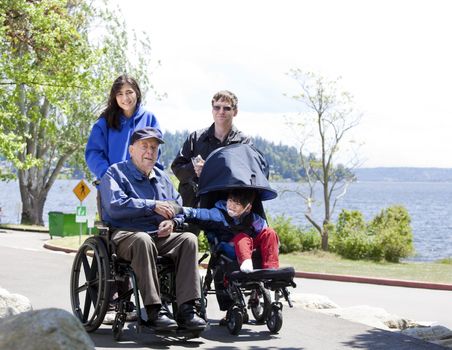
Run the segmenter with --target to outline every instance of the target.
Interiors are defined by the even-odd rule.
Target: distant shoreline
[[[363,168],[355,169],[354,172],[359,182],[360,181],[371,181],[394,182],[452,182],[452,168],[427,168],[405,167],[377,167],[373,168]]]

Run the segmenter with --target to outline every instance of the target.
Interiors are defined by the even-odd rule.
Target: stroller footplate
[[[295,276],[295,272],[293,267],[285,267],[287,268],[271,269],[257,269],[249,273],[245,273],[240,271],[235,271],[231,273],[229,277],[230,281],[235,281],[240,283],[257,282],[263,282],[264,286],[269,289],[273,290],[290,286],[295,287],[297,286],[293,280]]]

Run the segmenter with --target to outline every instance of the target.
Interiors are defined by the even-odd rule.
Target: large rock
[[[20,313],[32,310],[32,306],[29,299],[24,296],[17,294],[11,294],[6,290],[0,287],[0,319],[6,317],[19,314]]]
[[[452,331],[446,327],[440,325],[436,325],[431,327],[416,327],[403,330],[400,332],[406,335],[420,339],[438,344],[443,346],[452,348]]]
[[[338,308],[338,305],[333,302],[328,298],[326,296],[314,294],[304,293],[297,293],[290,295],[291,299],[296,306],[300,306],[306,309],[318,310],[319,309],[325,309]]]
[[[300,306],[307,309],[345,319],[377,328],[392,331],[399,331],[403,334],[446,347],[452,349],[452,331],[445,327],[441,326],[431,326],[431,324],[423,322],[417,322],[391,314],[382,309],[365,305],[361,305],[344,308],[340,307],[325,296],[314,294],[299,293],[290,295],[295,306]]]
[[[26,312],[0,319],[0,349],[7,350],[11,349],[32,350],[44,349],[49,350],[74,350],[96,349],[93,342],[84,329],[80,322],[70,313],[61,309],[52,308]]]
[[[365,305],[360,305],[351,307],[321,310],[322,313],[326,313],[332,315],[355,322],[365,324],[372,327],[388,330],[399,330],[414,326],[417,324],[410,320],[402,318],[392,314],[390,314],[381,308],[372,307]]]

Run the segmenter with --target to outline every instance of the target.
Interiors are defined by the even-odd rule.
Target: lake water
[[[357,182],[350,186],[345,196],[338,202],[334,217],[335,219],[342,208],[361,211],[366,220],[370,220],[383,209],[396,204],[402,205],[406,207],[411,217],[416,255],[408,260],[423,261],[430,261],[452,256],[452,183],[442,182]],[[47,226],[49,211],[59,211],[67,213],[74,213],[76,207],[80,203],[72,191],[80,180],[57,180],[50,192],[44,210],[44,220]],[[292,223],[305,227],[309,225],[303,214],[305,209],[303,200],[298,194],[286,192],[275,199],[264,203],[264,207],[271,216],[284,215],[292,218]],[[20,223],[21,205],[18,182],[0,182],[0,207],[2,208],[1,221],[5,223]],[[91,192],[83,203],[88,208],[88,215],[94,215],[96,208],[96,190],[90,185]],[[298,185],[291,183],[273,183],[272,187],[280,193],[285,189],[295,190]],[[314,217],[320,217],[321,208],[315,208]]]
[[[411,218],[416,254],[408,260],[429,261],[452,256],[452,183],[442,182],[358,182],[352,184],[345,195],[338,203],[333,217],[336,218],[342,208],[349,210],[358,210],[362,212],[366,221],[370,220],[383,209],[396,204],[403,205],[408,211]],[[305,209],[303,199],[295,193],[284,193],[275,199],[264,203],[265,208],[270,215],[284,214],[293,218],[292,223],[305,227],[309,225],[303,214]],[[295,184],[276,183],[271,185],[280,193],[283,189],[294,190],[299,186]],[[315,208],[313,217],[320,218],[321,208]]]

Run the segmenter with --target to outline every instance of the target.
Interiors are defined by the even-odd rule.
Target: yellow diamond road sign
[[[90,192],[90,190],[87,184],[82,180],[74,187],[73,191],[74,193],[80,201],[82,201],[87,197]]]

